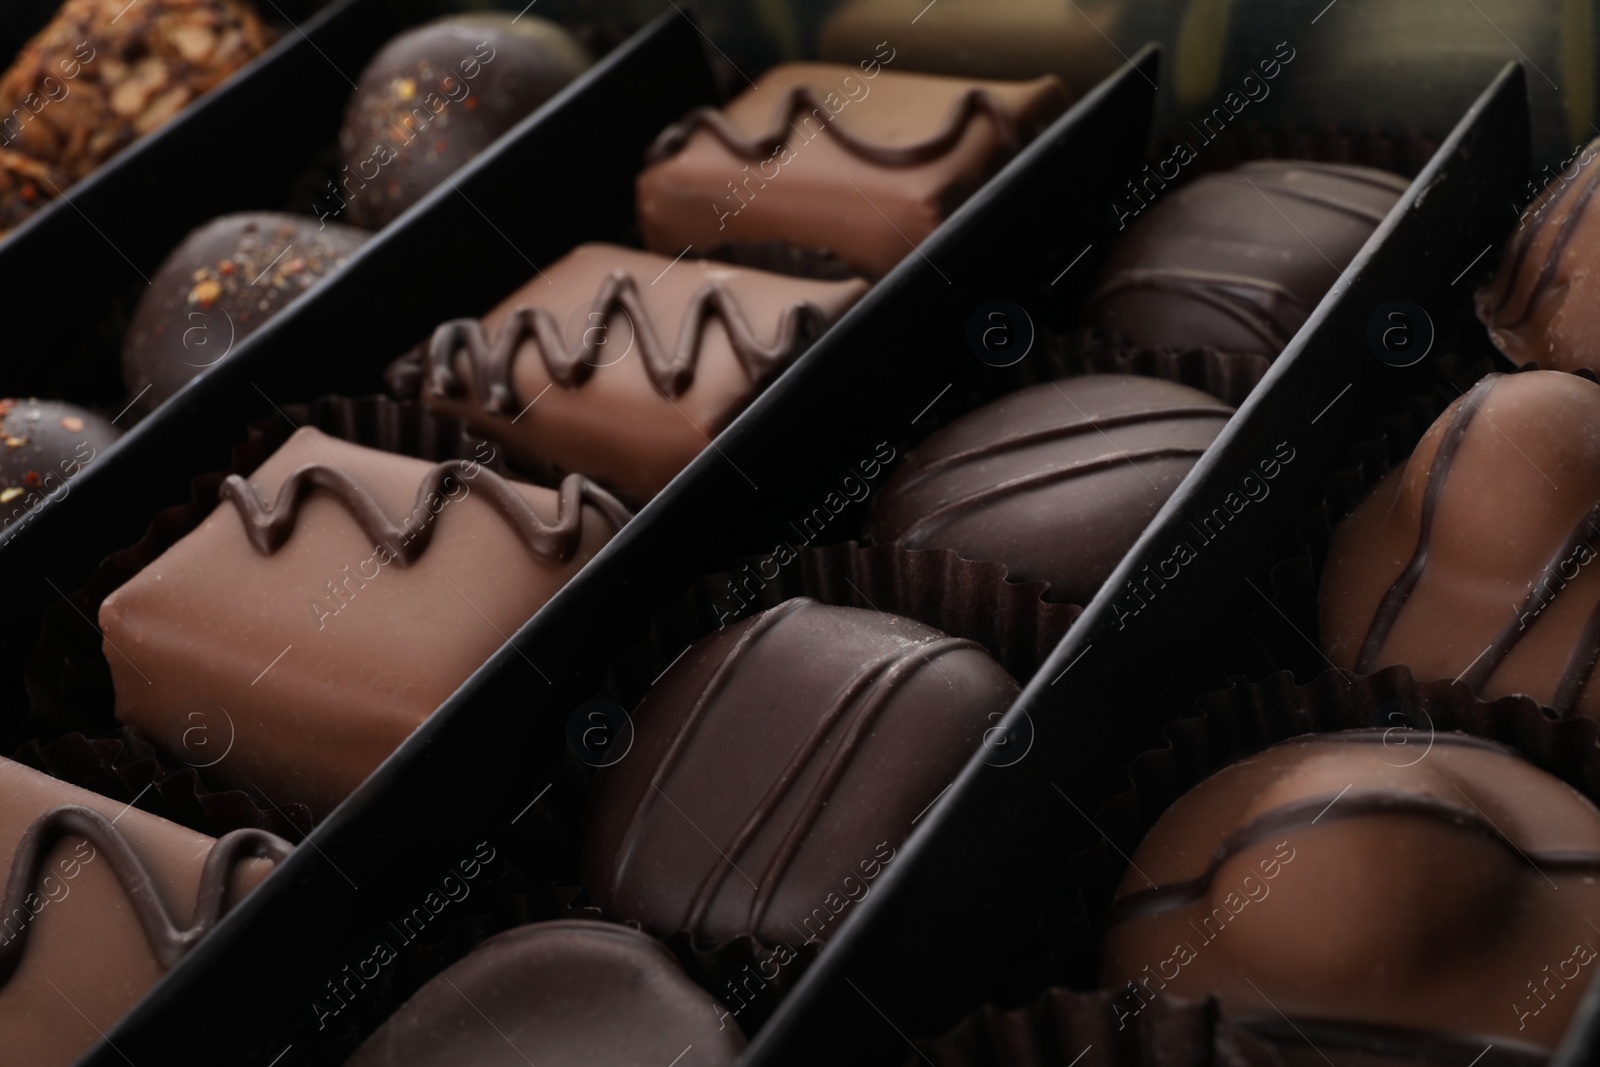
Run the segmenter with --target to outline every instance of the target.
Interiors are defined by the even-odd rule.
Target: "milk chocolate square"
[[[817,63],[780,64],[720,111],[700,108],[663,134],[652,148],[653,163],[637,179],[637,208],[646,246],[662,254],[707,253],[731,242],[778,242],[830,251],[861,274],[884,276],[1043,126],[1067,109],[1070,94],[1054,75],[1030,81],[986,81],[891,71],[884,65],[893,58],[891,48],[854,66]]]
[[[199,721],[208,726],[207,762],[230,734],[232,748],[206,773],[225,783],[261,791],[272,803],[303,802],[321,817],[345,797],[603,545],[627,517],[616,501],[575,476],[558,491],[510,481],[468,460],[438,464],[368,448],[304,428],[245,480],[234,475],[224,487],[224,500],[204,522],[108,597],[99,612],[120,720],[147,733],[173,757],[196,762],[185,733]]]
[[[0,932],[0,1059],[33,1067],[65,1067],[89,1049],[188,949],[179,939],[147,933],[139,914],[158,919],[163,911],[176,930],[201,934],[266,876],[291,846],[264,831],[239,830],[218,840],[55,779],[7,759],[0,759],[0,872],[7,886]],[[153,895],[141,892],[128,876],[147,876]],[[219,865],[209,876],[203,870],[217,849]],[[209,908],[201,901],[214,893],[217,897]],[[19,863],[26,872],[14,883]]]
[[[543,271],[482,318],[445,323],[429,344],[430,370],[421,387],[424,400],[435,410],[464,418],[476,432],[501,444],[514,461],[529,469],[576,470],[643,500],[655,494],[709,443],[806,345],[867,291],[864,281],[814,281],[704,260],[668,258],[613,245],[583,244]]]

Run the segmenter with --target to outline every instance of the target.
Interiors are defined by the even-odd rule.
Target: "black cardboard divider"
[[[406,27],[460,7],[456,0],[335,0],[319,12],[313,0],[254,0],[262,18],[283,30],[273,48],[158,130],[144,137],[38,211],[0,243],[0,288],[14,303],[6,321],[8,350],[17,355],[0,363],[0,396],[38,396],[69,400],[117,415],[127,401],[119,363],[123,329],[150,277],[191,230],[220,215],[247,210],[288,210],[314,218],[316,198],[301,187],[323,152],[334,143],[356,79],[379,48]],[[59,4],[29,2],[30,28],[19,34],[18,45],[39,28]],[[5,31],[15,28],[8,7]]]
[[[1369,326],[1383,304],[1402,299],[1426,309],[1442,330],[1511,227],[1516,191],[1529,166],[1527,98],[1521,69],[1509,64],[1474,105],[1104,587],[1013,707],[1003,727],[1033,742],[1026,758],[999,767],[976,755],[954,785],[752,1045],[747,1064],[882,1063],[916,1059],[907,1039],[940,1033],[985,1000],[1022,1004],[1040,990],[1001,971],[1012,960],[996,945],[1039,943],[1038,912],[1018,887],[1063,880],[1065,860],[1101,838],[1087,814],[1127,786],[1125,770],[1136,753],[1161,746],[1161,727],[1189,713],[1196,695],[1225,685],[1224,664],[1242,620],[1264,607],[1271,556],[1263,552],[1321,496],[1323,476],[1348,461],[1348,447],[1364,412],[1425,391],[1438,380],[1430,357],[1406,369],[1381,361],[1368,344]],[[1223,507],[1229,493],[1244,506]],[[1483,255],[1478,276],[1467,270]],[[1193,550],[1178,561],[1179,543]]]
[[[809,511],[881,436],[908,428],[960,376],[989,371],[965,347],[966,320],[995,291],[1033,294],[1042,315],[1060,289],[1087,287],[1091,270],[1062,273],[1088,241],[1102,247],[1115,216],[1060,210],[1064,203],[1110,204],[1116,175],[1133,170],[1144,153],[1154,98],[1155,51],[1148,50],[1054,124],[840,320],[444,705],[82,1061],[85,1065],[185,1059],[200,1047],[209,1059],[241,1064],[338,1063],[419,981],[341,985],[395,918],[417,904],[481,841],[498,848],[544,815],[539,802],[566,750],[567,715],[599,689],[612,655],[643,637],[653,610],[696,578],[766,546],[792,513]],[[251,406],[249,392],[303,379],[321,348],[364,343],[358,356],[320,376],[329,391],[367,385],[398,339],[419,335],[416,321],[390,322],[351,324],[346,298],[362,295],[402,318],[424,282],[413,277],[386,294],[358,288],[376,251],[371,246],[295,313],[263,328],[284,368],[242,350],[179,398],[184,420],[157,419],[133,433],[124,448],[173,461],[184,438],[198,433],[197,449],[210,450]],[[46,510],[25,533],[28,559],[48,560],[47,573],[82,566],[55,542],[127,543],[133,522],[116,518],[115,507],[151,511],[138,488],[117,486],[103,470],[93,489]],[[510,232],[539,236],[527,253],[537,262],[623,221],[614,215],[585,218],[577,197],[555,198],[530,183],[480,206]],[[594,193],[581,202],[626,205],[636,165],[587,155],[582,129],[567,129],[574,143],[537,161],[577,161]],[[435,225],[443,202],[379,242],[456,272],[473,266],[450,255],[459,247],[451,226]],[[634,69],[635,96],[615,103],[602,135],[610,137],[646,97],[675,91],[664,59],[658,70]],[[653,33],[681,48],[692,25],[675,17]],[[444,277],[453,301],[465,303],[469,290]],[[23,571],[0,551],[0,574]],[[188,471],[219,463],[183,456]],[[682,112],[683,98],[653,104]],[[121,522],[122,530],[103,534],[96,526]]]

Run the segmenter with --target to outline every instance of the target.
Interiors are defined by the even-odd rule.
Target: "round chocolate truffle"
[[[965,559],[1005,563],[1012,581],[1049,581],[1051,600],[1086,604],[1226,423],[1234,410],[1207,394],[1166,380],[1122,375],[1092,375],[1043,383],[1012,393],[961,418],[920,444],[887,482],[874,504],[867,528],[870,539],[918,549],[952,549]]]
[[[586,1067],[597,1064],[722,1067],[736,1062],[746,1043],[724,1008],[686,976],[663,944],[621,925],[586,921],[558,921],[517,927],[494,936],[424,985],[359,1048],[346,1067],[527,1067]]]
[[[1518,227],[1506,245],[1494,280],[1476,293],[1477,313],[1497,347],[1518,366],[1534,363],[1547,369],[1600,371],[1600,280],[1587,264],[1589,241],[1600,241],[1600,167],[1593,166],[1600,139],[1582,149],[1563,168],[1525,210]]]
[[[981,646],[904,618],[797,598],[696,642],[658,681],[633,715],[634,736],[628,754],[597,772],[584,843],[584,885],[597,905],[662,937],[684,931],[715,945],[749,935],[768,947],[827,941],[848,902],[861,898],[912,828],[912,822],[950,783],[1018,693],[1018,686]]]
[[[118,440],[122,432],[100,416],[69,403],[34,399],[0,399],[0,529],[5,527],[30,508],[57,493],[71,478]]]
[[[446,17],[402,34],[385,46],[364,70],[339,136],[344,169],[336,183],[333,215],[347,205],[351,222],[376,229],[387,224],[584,71],[592,61],[583,46],[562,27],[537,17],[486,13]]]
[[[1103,983],[1124,990],[1124,1017],[1159,993],[1198,999],[1214,994],[1236,1022],[1296,1042],[1297,1032],[1321,1049],[1392,1056],[1380,1062],[1468,1063],[1492,1043],[1502,1063],[1537,1063],[1558,1044],[1597,969],[1600,908],[1600,811],[1575,790],[1500,745],[1461,734],[1365,730],[1298,737],[1223,769],[1181,797],[1157,822],[1134,853],[1107,920]]]
[[[1340,525],[1333,536],[1320,595],[1322,644],[1335,666],[1365,674],[1402,663],[1422,679],[1457,679],[1485,699],[1523,693],[1558,711],[1600,717],[1600,689],[1590,684],[1600,647],[1600,565],[1595,564],[1600,531],[1600,385],[1563,372],[1535,371],[1487,376],[1449,407],[1426,432],[1405,465],[1388,473]]]
[[[1186,350],[1203,347],[1274,357],[1284,348],[1409,185],[1397,175],[1359,166],[1276,160],[1249,163],[1229,171],[1204,175],[1176,190],[1160,192],[1160,179],[1146,180],[1143,196],[1157,196],[1151,207],[1132,190],[1117,206],[1122,215],[1138,213],[1138,220],[1115,245],[1085,312],[1088,324],[1141,348]]]
[[[220,217],[192,232],[166,259],[139,303],[126,336],[122,355],[124,379],[137,411],[148,412],[171,397],[188,382],[230,354],[237,345],[312,286],[342,265],[368,238],[366,231],[286,214],[248,213]]]

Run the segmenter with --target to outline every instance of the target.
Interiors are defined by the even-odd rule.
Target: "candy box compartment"
[[[653,609],[700,576],[767,549],[784,522],[813,509],[879,440],[904,433],[949,385],[993,371],[966,346],[967,320],[996,292],[1029,293],[1044,318],[1059,292],[1090,283],[1088,270],[1062,271],[1114,218],[1092,223],[1088,238],[1059,204],[1108,202],[1111,177],[1142,157],[1153,100],[1152,55],[1085,98],[1029,147],[828,331],[331,816],[288,861],[116,1028],[86,1064],[177,1055],[199,1043],[236,1062],[339,1063],[352,1047],[317,1024],[328,983],[369,955],[391,912],[404,913],[481,840],[497,844],[560,818],[540,798],[546,771],[566,756],[568,717],[598,690],[611,655],[644,637]],[[114,465],[85,472],[81,483],[0,548],[0,571],[28,589],[33,608],[54,598],[41,572],[65,589],[94,555],[137,540],[151,513],[187,492],[186,477],[225,465],[224,451],[244,422],[308,393],[369,391],[384,363],[449,314],[473,314],[580,240],[624,237],[632,219],[632,181],[648,139],[691,106],[714,99],[702,41],[691,23],[671,12],[603,62],[617,77],[594,71],[517,141],[503,142],[456,179],[471,201],[445,189],[358,254],[342,273],[274,322],[125,441]],[[395,982],[361,991],[361,1013],[379,1018],[412,988]],[[23,620],[3,644],[26,646],[32,625]],[[352,306],[382,306],[386,315],[350,321]]]
[[[1276,544],[1323,494],[1326,475],[1349,464],[1350,448],[1370,433],[1371,411],[1394,407],[1440,383],[1440,362],[1471,346],[1470,296],[1513,223],[1512,205],[1529,166],[1526,88],[1521,70],[1509,65],[1476,102],[1318,309],[1029,685],[1005,724],[1033,742],[1028,756],[1002,768],[976,757],[904,851],[905,864],[883,881],[757,1039],[747,1063],[896,1062],[912,1054],[906,1038],[935,1035],[988,999],[1013,1007],[1036,997],[1040,988],[1018,988],[1000,968],[1003,944],[1039,944],[1037,899],[1007,889],[1062,882],[1067,860],[1102,837],[1090,818],[1107,798],[1127,788],[1126,768],[1139,752],[1162,747],[1162,727],[1192,713],[1196,697],[1227,685],[1227,669],[1252,642],[1244,621],[1266,608]],[[1418,343],[1429,321],[1438,341],[1418,363],[1368,339],[1381,336],[1394,300]],[[1010,893],[1017,907],[984,909],[989,922],[951,920]],[[1194,550],[1174,567],[1175,547],[1182,542]],[[927,943],[935,937],[945,952],[929,953]]]

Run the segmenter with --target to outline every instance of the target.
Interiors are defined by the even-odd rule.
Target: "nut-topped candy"
[[[583,46],[561,26],[524,12],[519,16],[490,12],[446,17],[403,33],[382,48],[362,74],[339,136],[343,170],[315,212],[326,220],[349,207],[347,221],[375,229],[387,224],[580,74],[592,61]]]
[[[1386,1055],[1405,1062],[1468,1063],[1492,1044],[1504,1063],[1540,1062],[1558,1045],[1596,973],[1600,949],[1600,811],[1575,790],[1498,744],[1460,734],[1370,730],[1296,737],[1223,769],[1181,797],[1156,823],[1134,854],[1107,920],[1103,982],[1125,991],[1121,1013],[1136,1014],[1157,992],[1197,999],[1215,993],[1230,1017],[1296,1044],[1299,1037],[1330,1053]]]
[[[1487,376],[1449,407],[1425,433],[1406,463],[1385,476],[1338,528],[1333,538],[1320,592],[1322,644],[1335,666],[1365,674],[1400,663],[1422,679],[1457,679],[1484,698],[1523,693],[1560,712],[1600,716],[1600,687],[1591,684],[1600,650],[1600,566],[1595,565],[1600,533],[1600,385],[1560,371]]]
[[[69,491],[66,484],[119,438],[122,432],[98,414],[65,402],[49,400],[0,398],[0,530],[11,524],[31,507]]]
[[[192,232],[168,257],[141,298],[126,335],[122,355],[124,380],[136,411],[147,412],[162,404],[192,379],[230,354],[236,346],[289,304],[344,263],[369,238],[367,232],[335,223],[321,224],[300,216],[272,213],[245,213],[220,217]]]

